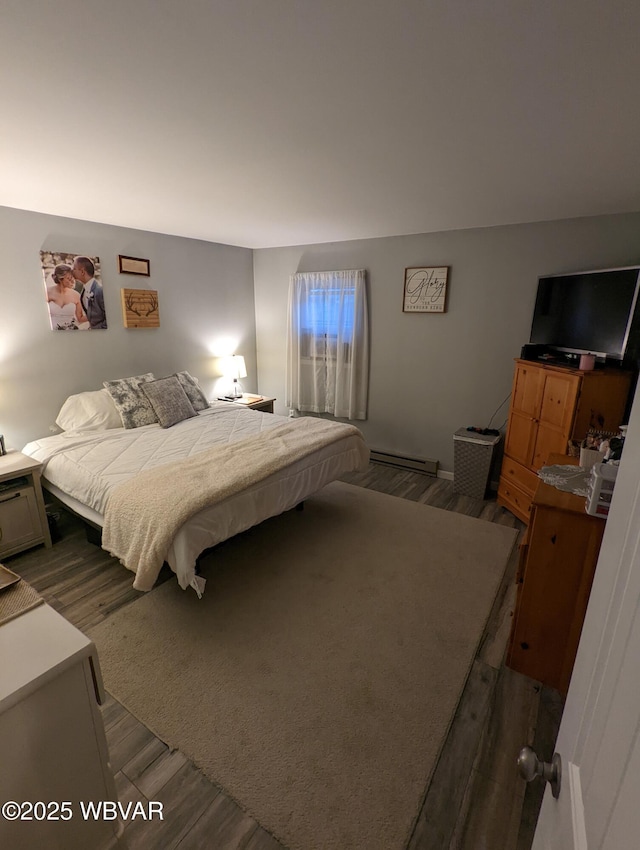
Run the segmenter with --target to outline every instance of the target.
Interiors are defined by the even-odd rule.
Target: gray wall
[[[200,379],[206,392],[213,394],[221,387],[216,354],[236,352],[245,356],[249,375],[242,385],[249,391],[257,389],[252,251],[245,249],[0,207],[0,240],[2,268],[0,279],[0,430],[11,447],[20,448],[28,441],[48,434],[63,400],[71,393],[101,388],[103,380],[153,371],[157,378],[184,368]],[[50,330],[39,252],[48,249],[100,257],[109,329],[98,331],[54,332]],[[124,329],[120,293],[121,288],[156,289],[159,294],[160,327],[156,329]],[[118,274],[118,254],[150,259],[151,278]]]
[[[254,251],[254,279],[260,392],[277,397],[276,412],[284,414],[286,315],[289,275],[298,271],[362,268],[368,269],[371,330],[369,420],[358,424],[372,448],[437,459],[445,471],[453,470],[453,431],[465,425],[487,426],[493,414],[510,393],[514,359],[528,338],[539,275],[640,263],[640,213],[541,223]],[[404,267],[450,265],[448,307],[446,314],[404,314],[402,310]],[[495,428],[503,424],[509,411],[506,403],[492,421]]]
[[[21,448],[27,441],[47,434],[61,405],[69,393],[99,388],[103,380],[152,371],[159,377],[184,367],[198,377],[212,396],[221,388],[215,354],[233,350],[245,356],[249,373],[244,388],[277,397],[276,412],[284,413],[286,310],[289,274],[299,271],[365,267],[370,274],[371,354],[369,420],[359,423],[371,447],[438,459],[444,470],[453,470],[453,432],[462,425],[485,425],[510,391],[513,363],[528,336],[538,276],[543,274],[640,263],[640,213],[634,214],[275,249],[251,250],[0,207],[0,244],[3,260],[0,290],[0,430],[12,447]],[[39,257],[42,248],[100,256],[109,326],[105,332],[54,332],[50,331]],[[404,267],[423,265],[450,265],[448,311],[444,314],[404,314],[401,309]],[[145,330],[123,328],[120,288],[155,288],[159,293],[161,328]],[[151,278],[118,274],[118,253],[150,259]],[[497,427],[505,421],[507,405],[493,419]]]

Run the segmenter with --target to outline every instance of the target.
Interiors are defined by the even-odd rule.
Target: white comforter
[[[133,429],[113,429],[97,432],[66,432],[29,443],[22,452],[44,463],[43,476],[69,495],[103,515],[111,489],[139,473],[173,461],[178,461],[217,445],[234,443],[281,424],[287,418],[268,414],[261,414],[229,403],[219,402],[196,416],[166,430],[155,424]]]
[[[213,403],[210,409],[167,430],[155,424],[132,430],[120,429],[81,433],[66,432],[29,443],[22,451],[42,462],[44,480],[73,500],[91,509],[91,517],[101,523],[110,491],[143,471],[186,458],[215,446],[236,443],[287,422],[285,417],[254,411],[224,402]],[[176,573],[181,587],[198,586],[194,580],[196,558],[205,549],[269,517],[288,509],[345,472],[366,467],[368,453],[361,436],[350,436],[319,452],[237,495],[196,515],[179,532],[166,559]],[[239,450],[237,462],[242,463],[242,456]]]

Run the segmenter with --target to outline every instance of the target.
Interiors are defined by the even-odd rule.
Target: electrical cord
[[[510,392],[504,400],[498,407],[494,412],[487,426],[487,429],[491,427],[492,422],[497,414],[504,405],[510,398],[512,393]],[[507,419],[498,430],[502,430],[508,419]]]

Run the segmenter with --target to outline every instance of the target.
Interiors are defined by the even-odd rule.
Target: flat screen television
[[[594,353],[598,360],[624,361],[638,354],[632,351],[630,342],[636,345],[634,338],[639,322],[633,322],[640,286],[640,266],[540,277],[531,330],[530,343],[555,351],[571,355]]]

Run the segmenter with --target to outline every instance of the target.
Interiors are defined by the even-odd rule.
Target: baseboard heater
[[[437,477],[438,465],[438,461],[429,459],[409,457],[377,450],[371,450],[369,459],[373,462],[418,472]]]

